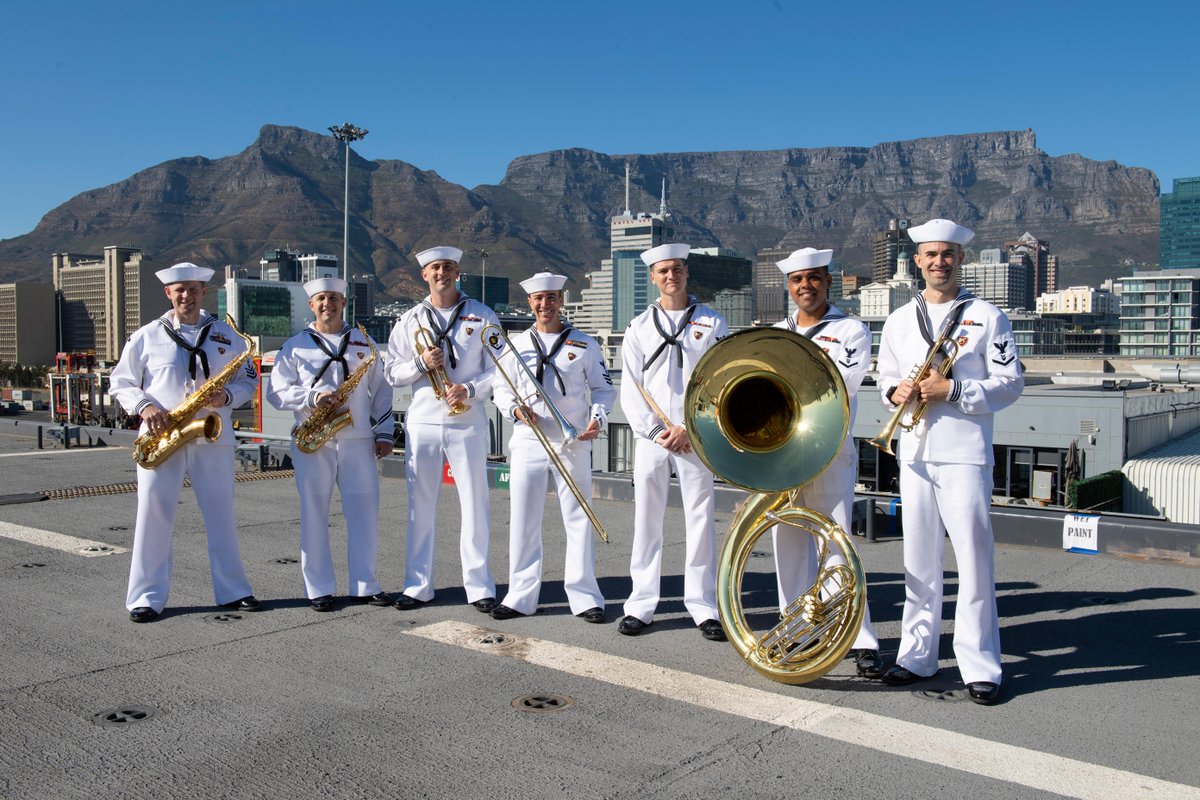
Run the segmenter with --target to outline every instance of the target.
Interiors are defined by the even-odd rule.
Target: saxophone
[[[133,444],[133,459],[138,465],[153,470],[190,441],[201,435],[209,442],[217,441],[222,429],[222,419],[217,413],[210,413],[199,419],[194,418],[201,409],[207,407],[218,393],[224,391],[225,387],[254,355],[256,350],[254,342],[237,328],[232,317],[227,314],[226,321],[236,334],[244,340],[247,346],[246,350],[233,359],[218,373],[210,378],[169,413],[170,425],[167,431],[155,435],[148,431],[140,435]]]
[[[378,357],[378,350],[360,322],[357,327],[371,348],[371,355],[351,374],[338,387],[333,393],[334,402],[316,408],[311,415],[296,427],[293,432],[293,441],[298,450],[307,454],[312,454],[325,444],[344,427],[352,423],[351,411],[342,409],[350,395],[365,376],[372,364]]]

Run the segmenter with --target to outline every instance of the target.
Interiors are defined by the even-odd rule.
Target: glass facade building
[[[1133,276],[1121,279],[1120,355],[1135,357],[1177,357],[1200,356],[1200,268],[1192,269],[1166,269],[1159,271],[1137,271]]]
[[[1200,176],[1174,180],[1172,192],[1162,196],[1160,200],[1160,266],[1164,269],[1189,269],[1200,268]]]

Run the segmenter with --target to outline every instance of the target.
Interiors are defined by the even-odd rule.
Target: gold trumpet
[[[890,455],[896,456],[891,444],[898,428],[908,431],[913,430],[924,416],[928,406],[928,401],[911,400],[897,408],[883,429],[875,438],[868,440],[869,444]],[[944,377],[948,376],[958,352],[958,345],[948,332],[944,332],[931,347],[924,362],[914,367],[907,380],[915,384],[921,381],[935,370]],[[944,349],[947,344],[953,349],[947,354]],[[908,422],[903,421],[906,414],[910,415]]]
[[[503,377],[522,408],[532,416],[529,404],[537,397],[542,400],[562,431],[564,446],[579,437],[579,430],[564,417],[518,352],[501,327],[489,323],[480,333],[484,348],[495,364],[498,373]],[[606,544],[609,540],[604,527],[561,459],[560,454],[535,421],[528,425],[547,454],[552,464],[562,477],[599,537]],[[532,393],[523,395],[517,385],[518,380],[507,372],[500,361],[506,350],[511,353],[514,359],[520,366],[534,389]]]
[[[847,533],[825,515],[794,504],[797,491],[824,471],[841,450],[849,428],[849,396],[839,372],[826,355],[806,337],[779,328],[741,331],[714,345],[698,362],[685,392],[685,422],[695,454],[720,478],[753,493],[740,507],[718,553],[717,598],[721,622],[733,647],[756,671],[775,681],[792,684],[809,682],[829,672],[848,653],[866,612],[866,582],[860,559]],[[742,604],[742,584],[746,567],[758,539],[780,524],[793,526],[816,540],[819,569],[814,585],[787,606],[777,625],[760,637],[750,628]]]
[[[446,400],[448,390],[452,383],[444,366],[429,370],[427,375],[434,394],[437,399],[447,402],[448,408],[447,416],[456,416],[466,413],[472,407],[463,402],[451,404]],[[414,348],[417,356],[421,356],[426,350],[437,346],[432,333],[427,327],[419,326],[414,333]]]

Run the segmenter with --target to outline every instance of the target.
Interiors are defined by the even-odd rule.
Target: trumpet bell
[[[848,431],[849,397],[840,373],[820,348],[807,338],[782,329],[754,329],[733,334],[712,347],[694,368],[685,396],[686,423],[693,449],[711,471],[729,483],[751,492],[778,492],[809,482],[826,468],[839,453]]]

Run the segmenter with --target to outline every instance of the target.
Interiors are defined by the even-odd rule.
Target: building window
[[[628,424],[620,423],[609,423],[608,430],[609,445],[608,450],[608,471],[614,473],[632,473],[633,467],[634,442],[631,428]]]

